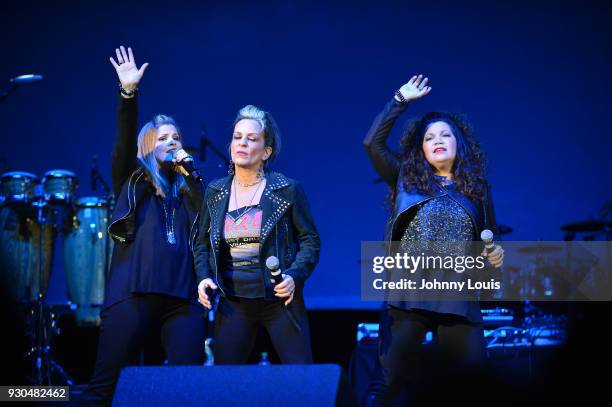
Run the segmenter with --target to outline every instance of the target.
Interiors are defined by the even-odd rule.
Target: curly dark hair
[[[415,189],[422,193],[433,194],[436,183],[435,174],[435,169],[426,159],[422,146],[424,136],[429,126],[434,122],[443,121],[449,125],[457,141],[457,151],[452,170],[453,176],[457,190],[469,197],[476,200],[484,200],[488,184],[486,178],[486,157],[474,135],[472,127],[464,116],[456,113],[444,112],[429,112],[419,119],[413,120],[408,122],[400,141],[401,148],[400,157],[400,180],[407,191]],[[394,187],[390,194],[391,204],[393,204],[397,191]]]

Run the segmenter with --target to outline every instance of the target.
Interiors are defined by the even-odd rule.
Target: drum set
[[[605,243],[612,240],[612,221],[607,219],[612,210],[607,208],[606,204],[600,213],[600,218],[566,224],[561,226],[561,230],[567,232],[563,241],[553,241],[549,242],[539,241],[519,242],[507,241],[502,243],[507,254],[503,270],[502,290],[496,293],[495,299],[515,301],[584,301],[588,299],[597,299],[610,298],[605,289],[612,283],[609,266],[612,262],[612,246]],[[512,232],[511,227],[503,227],[501,235]]]
[[[79,326],[98,326],[100,322],[100,312],[104,299],[104,286],[113,246],[107,230],[113,203],[112,197],[105,198],[92,196],[76,198],[75,193],[79,184],[76,175],[70,171],[57,169],[46,172],[41,181],[36,175],[26,172],[7,172],[0,177],[0,273],[8,298],[24,307],[27,311],[32,340],[32,346],[28,355],[32,359],[34,384],[50,383],[52,372],[60,374],[69,385],[70,379],[50,356],[50,332],[54,330],[56,314],[45,301],[51,275],[56,242],[61,234],[63,245],[63,260],[69,305]]]

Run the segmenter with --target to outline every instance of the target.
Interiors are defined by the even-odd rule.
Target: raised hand
[[[125,89],[132,89],[136,88],[144,73],[149,64],[145,63],[138,69],[131,49],[129,46],[126,53],[124,46],[120,46],[120,48],[116,49],[117,62],[111,57],[109,58],[117,73],[120,82]]]
[[[399,91],[403,97],[406,101],[410,101],[418,99],[426,95],[431,91],[431,87],[427,86],[428,80],[427,76],[424,79],[422,74],[420,74],[412,77],[406,84],[402,85]]]

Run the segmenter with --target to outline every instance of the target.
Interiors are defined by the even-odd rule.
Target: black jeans
[[[486,346],[481,323],[473,323],[458,315],[444,314],[422,310],[407,310],[389,307],[382,312],[380,327],[379,354],[383,372],[384,386],[376,391],[370,405],[375,406],[392,406],[402,391],[407,391],[408,399],[404,398],[404,402],[412,402],[428,395],[417,393],[435,389],[439,390],[445,386],[441,385],[468,372],[480,371],[486,363]],[[428,360],[429,364],[424,363],[423,342],[428,331],[432,331],[438,340]]]
[[[293,364],[305,364],[312,363],[308,318],[302,297],[296,297],[286,308],[283,301],[266,301],[262,299],[250,299],[221,297],[215,318],[215,363],[222,364],[242,364],[246,363],[253,348],[256,339],[257,329],[260,324],[265,328],[270,336],[272,343],[282,363]]]
[[[106,406],[111,404],[120,371],[125,366],[138,364],[138,359],[146,338],[159,332],[168,363],[174,365],[194,365],[203,364],[204,360],[205,320],[203,307],[194,301],[156,294],[136,295],[104,309],[101,314],[102,322],[100,332],[96,365],[92,378],[85,393],[85,399],[88,405]]]

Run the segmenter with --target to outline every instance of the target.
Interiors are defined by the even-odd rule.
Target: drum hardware
[[[20,86],[31,83],[41,81],[43,78],[43,76],[38,74],[28,74],[24,75],[20,75],[13,78],[9,79],[4,87],[0,92],[0,103],[9,97],[8,96]]]
[[[534,244],[521,247],[517,249],[518,252],[524,254],[532,254],[539,255],[558,252],[562,251],[562,246],[558,245],[540,243],[538,244]]]
[[[612,202],[608,201],[603,204],[599,211],[597,219],[591,219],[584,221],[580,221],[566,224],[561,226],[561,230],[566,232],[565,240],[574,240],[578,234],[586,234],[587,236],[582,240],[595,240],[599,236],[603,237],[603,240],[612,240],[612,220],[609,219],[609,216],[612,212]]]
[[[31,356],[32,362],[33,381],[35,385],[52,384],[52,373],[58,374],[67,385],[72,385],[73,381],[66,373],[62,367],[55,361],[51,354],[51,333],[58,333],[55,316],[45,304],[46,288],[39,287],[37,301],[31,313],[31,317],[33,321],[32,350]],[[43,233],[39,234],[39,281],[43,281],[45,274],[45,268],[42,260],[43,252]],[[44,210],[47,205],[47,202],[39,202],[37,206],[38,210],[37,223],[42,226],[49,222]]]
[[[499,224],[497,226],[498,234],[501,235],[505,235],[513,232],[513,228],[511,226]]]
[[[97,163],[97,156],[95,153],[92,157],[92,166],[90,174],[91,188],[94,193],[97,189],[97,183],[100,182],[109,202],[114,204],[114,199],[113,192],[108,184],[105,180],[102,175],[99,171]]]
[[[56,374],[65,383],[69,385],[73,382],[63,369],[51,356],[51,336],[58,333],[55,314],[46,303],[46,296],[52,265],[53,248],[58,228],[69,215],[74,191],[77,187],[76,176],[72,172],[64,170],[53,170],[46,173],[41,184],[34,174],[16,171],[3,174],[0,178],[0,193],[2,206],[0,210],[0,254],[3,272],[10,277],[12,292],[9,292],[13,300],[24,305],[28,311],[27,318],[31,340],[31,347],[27,355],[31,360],[31,382],[36,385],[51,384]]]
[[[598,220],[590,220],[571,223],[561,226],[561,231],[580,233],[586,233],[603,232],[612,229],[612,221],[603,219]]]

